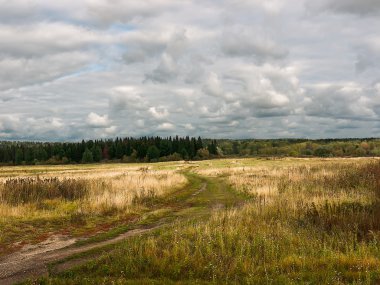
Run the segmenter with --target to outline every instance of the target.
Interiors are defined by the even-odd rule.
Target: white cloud
[[[8,139],[74,140],[85,138],[124,136],[189,134],[210,137],[218,137],[339,136],[375,136],[379,131],[380,103],[379,81],[380,55],[378,29],[380,22],[378,1],[329,0],[315,1],[310,0],[285,2],[281,0],[174,1],[170,0],[128,1],[88,0],[82,1],[0,0],[0,137]]]
[[[209,95],[218,97],[223,95],[223,91],[220,80],[219,79],[217,74],[213,72],[211,72],[208,77],[205,84],[204,83],[203,90],[204,92]]]
[[[157,130],[162,131],[171,131],[175,130],[175,126],[171,123],[167,122],[165,122],[161,124],[157,127]]]
[[[163,107],[150,107],[148,111],[155,119],[163,119],[167,117],[168,117],[169,113],[167,109]]]
[[[97,128],[104,128],[109,126],[110,122],[108,115],[104,115],[102,116],[97,114],[93,112],[91,112],[87,117],[86,122],[90,127]]]
[[[186,130],[191,130],[189,131],[194,130],[195,130],[195,128],[192,124],[188,123],[184,125],[184,126]]]

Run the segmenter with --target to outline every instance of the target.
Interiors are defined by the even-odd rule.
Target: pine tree
[[[152,146],[150,146],[147,151],[147,156],[149,160],[149,161],[156,160],[159,158],[160,154],[160,152],[158,148],[154,145]]]
[[[15,164],[17,165],[21,164],[24,158],[24,156],[23,152],[21,148],[17,148],[15,155]]]
[[[86,148],[82,156],[82,162],[85,163],[92,163],[94,161],[92,152],[87,148]]]
[[[95,162],[99,162],[102,158],[102,151],[100,146],[98,145],[94,145],[92,149],[91,150],[91,151],[93,155],[93,159]]]

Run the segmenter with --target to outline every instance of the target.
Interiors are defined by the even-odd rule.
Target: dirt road
[[[48,265],[55,262],[60,261],[73,255],[83,253],[93,249],[100,249],[105,246],[115,244],[130,237],[146,234],[162,227],[166,226],[172,222],[165,217],[148,226],[128,231],[113,238],[103,241],[90,243],[83,245],[76,245],[77,239],[72,238],[65,236],[52,236],[47,240],[36,245],[24,247],[22,250],[11,254],[0,259],[0,284],[4,285],[17,283],[31,278],[32,279],[49,274]],[[185,215],[181,215],[182,211],[186,212],[192,207],[197,207],[197,213],[204,216],[228,204],[241,202],[241,198],[239,198],[227,190],[225,186],[221,181],[209,179],[193,174],[191,179],[198,187],[188,187],[183,191],[178,193],[175,197],[175,203],[177,203],[173,210],[177,218],[190,218]],[[59,272],[84,263],[90,258],[86,258],[70,259],[55,266],[53,272]],[[200,211],[198,207],[203,207],[204,211]]]
[[[36,245],[24,248],[20,251],[5,257],[0,260],[0,284],[4,285],[13,284],[30,278],[42,276],[48,274],[48,269],[47,265],[52,262],[60,260],[76,254],[85,252],[95,248],[100,248],[104,246],[114,244],[123,240],[129,237],[140,235],[151,231],[157,229],[162,226],[156,226],[151,228],[131,230],[116,237],[105,241],[90,244],[82,246],[72,246],[77,240],[61,236],[54,236],[43,242]],[[62,270],[65,266],[69,268],[70,262],[69,262],[64,266],[60,265]]]

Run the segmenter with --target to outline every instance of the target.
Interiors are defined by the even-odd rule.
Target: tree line
[[[176,136],[164,138],[160,137],[120,138],[105,140],[83,140],[80,142],[64,142],[60,143],[38,142],[0,142],[0,163],[4,165],[43,164],[88,163],[106,161],[137,162],[145,162],[168,161],[187,159],[205,159],[219,155],[216,140],[209,140],[206,145],[201,138],[189,137],[180,137]]]
[[[380,156],[380,139],[375,138],[359,139],[323,139],[319,140],[299,139],[269,139],[265,140],[253,139],[236,140],[222,139],[216,140],[191,137],[180,137],[176,136],[164,138],[160,137],[120,138],[105,140],[90,140],[78,142],[64,142],[60,143],[38,142],[0,142],[0,165],[7,165],[87,163],[108,161],[129,162],[147,162],[185,160],[198,160],[221,157],[258,157],[267,156],[320,157],[376,156]]]
[[[219,154],[226,156],[242,156],[246,157],[267,156],[281,156],[304,157],[348,157],[371,156],[380,156],[380,139],[376,138],[365,138],[361,139],[353,138],[349,138],[345,139],[320,139],[316,140],[304,139],[257,139],[235,140],[218,140],[218,147],[220,150]]]

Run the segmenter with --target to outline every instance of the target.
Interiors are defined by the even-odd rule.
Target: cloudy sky
[[[36,0],[0,0],[0,140],[52,140],[56,141],[123,136],[158,135],[190,135],[221,138],[268,138],[291,137],[323,138],[330,137],[380,137],[380,0],[374,0],[201,0],[134,0],[72,0],[58,1]]]

